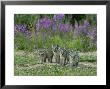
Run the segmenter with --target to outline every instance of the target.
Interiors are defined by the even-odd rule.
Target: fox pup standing
[[[77,67],[78,66],[79,60],[80,59],[79,56],[78,52],[70,51],[69,54],[69,63],[70,67],[74,67],[72,66]]]
[[[57,61],[55,62],[59,64],[60,62],[60,57],[59,50],[59,46],[58,45],[54,45],[54,47],[52,44],[52,49],[54,56],[53,54],[53,58]]]
[[[48,62],[52,63],[53,56],[53,52],[50,50],[44,49],[42,50],[38,50],[38,54],[40,58],[40,63],[45,63],[48,58]]]

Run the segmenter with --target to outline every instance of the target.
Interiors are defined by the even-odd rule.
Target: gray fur
[[[48,59],[48,62],[52,63],[53,53],[51,50],[47,49],[41,49],[43,50],[38,50],[38,54],[40,58],[40,63],[45,63]]]
[[[68,51],[64,48],[60,48],[60,64],[62,65],[66,65],[68,62]]]
[[[54,45],[53,47],[53,44],[51,49],[46,49],[38,50],[38,52],[40,59],[40,63],[45,63],[47,60],[48,58],[48,62],[52,63],[52,60],[55,59],[55,62],[63,66],[67,65],[68,63],[70,66],[71,67],[77,67],[79,62],[79,56],[78,52],[71,50],[67,50],[69,49],[62,48],[58,45]]]
[[[59,65],[60,61],[60,57],[59,50],[59,46],[58,45],[54,45],[54,47],[52,44],[52,50],[54,55],[53,56],[54,60],[55,58],[56,63],[58,63]]]
[[[78,52],[72,51],[70,51],[69,54],[69,64],[71,67],[75,66],[73,67],[77,67],[79,62],[79,56]]]

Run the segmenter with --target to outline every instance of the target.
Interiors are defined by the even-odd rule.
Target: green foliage
[[[81,39],[78,38],[73,40],[67,43],[69,44],[66,46],[69,46],[69,48],[77,51],[79,50],[80,52],[82,48],[83,49],[81,42]]]
[[[53,18],[54,14],[15,14],[14,17],[15,24],[25,24],[32,33],[31,34],[31,38],[29,38],[22,35],[24,34],[18,34],[18,32],[16,37],[15,35],[15,41],[14,39],[15,43],[14,41],[15,45],[15,48],[19,50],[24,50],[31,51],[35,48],[42,48],[46,47],[47,48],[51,47],[52,44],[57,44],[61,46],[62,47],[66,47],[66,48],[75,50],[83,52],[92,51],[93,51],[97,50],[96,45],[92,44],[92,43],[88,37],[82,36],[78,37],[74,37],[74,29],[70,30],[72,31],[68,33],[69,32],[64,33],[66,32],[60,32],[59,33],[59,29],[56,30],[58,30],[55,34],[54,31],[52,34],[52,28],[47,29],[49,30],[41,29],[39,30],[41,31],[36,32],[35,24],[38,20],[39,18],[46,17],[51,18],[49,19]],[[63,22],[61,23],[68,23],[74,25],[76,20],[77,23],[79,23],[84,20],[86,19],[92,23],[92,25],[95,25],[96,27],[96,15],[94,14],[89,15],[81,14],[65,14],[64,19],[63,17]],[[34,34],[37,33],[38,35]],[[45,35],[47,36],[44,36]]]
[[[34,27],[37,20],[39,16],[40,15],[32,14],[15,14],[14,17],[14,22],[15,20],[14,24],[23,24],[27,25],[28,29],[33,28],[31,27],[36,28]]]
[[[97,15],[95,14],[88,14],[90,15],[86,15],[86,19],[88,20],[91,25],[97,26]]]
[[[25,66],[29,64],[34,65],[37,63],[36,58],[35,60],[34,56],[27,56],[30,55],[24,52],[24,54],[20,55],[15,55],[14,57],[15,59],[14,64],[20,66]],[[22,57],[22,55],[23,55],[23,56]]]
[[[21,68],[16,68],[15,66],[15,76],[96,76],[97,72],[96,74],[96,68],[74,68],[72,69],[68,67],[62,67],[54,65],[53,66],[43,65],[45,66],[41,66],[29,68],[28,67],[24,68],[23,67]]]
[[[86,15],[84,14],[74,14],[73,16],[72,14],[72,19],[76,20],[79,25],[79,22],[85,19],[86,17]],[[72,21],[74,20],[72,20],[71,19],[71,23],[73,23]],[[75,22],[76,21],[74,21],[74,22]],[[74,25],[75,24],[73,24],[73,25]]]
[[[45,48],[43,47],[47,48],[51,47],[54,43],[55,46],[57,44],[61,46],[62,47],[64,47],[68,49],[72,49],[74,50],[83,52],[92,51],[96,50],[96,46],[90,44],[90,43],[89,39],[85,38],[81,39],[82,38],[69,39],[68,36],[65,36],[65,38],[62,38],[58,35],[53,36],[50,38],[49,39],[47,35],[45,38],[45,40],[43,40],[43,36],[41,36],[42,34],[37,36],[36,38],[35,36],[33,40],[33,38],[29,38],[25,37],[22,33],[20,33],[16,35],[15,42],[15,46],[18,46],[14,48],[17,48],[15,49],[22,50],[33,51],[34,49],[34,47],[39,48]]]
[[[38,35],[40,36],[37,36],[36,40],[37,44],[36,42],[37,48],[43,48],[43,41],[42,36]]]
[[[17,35],[16,33],[16,38],[14,40],[15,45],[14,43],[15,49],[19,50],[32,51],[33,50],[34,44],[33,44],[31,39],[25,36],[23,35],[25,34],[19,33]]]

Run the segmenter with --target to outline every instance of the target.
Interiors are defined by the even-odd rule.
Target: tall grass
[[[53,35],[53,36],[49,38],[48,36],[45,36],[45,38],[43,38],[42,34],[39,33],[39,35],[35,36],[34,43],[33,40],[31,38],[25,37],[22,33],[18,33],[20,34],[17,34],[14,40],[15,40],[15,48],[19,50],[23,50],[32,51],[36,48],[48,48],[52,46],[54,43],[54,45],[57,44],[61,46],[62,47],[64,47],[68,49],[72,49],[78,51],[85,52],[90,51],[94,51],[96,50],[96,46],[90,44],[90,42],[88,38],[77,38],[79,37],[72,39],[67,36],[63,37],[62,37],[59,35]]]

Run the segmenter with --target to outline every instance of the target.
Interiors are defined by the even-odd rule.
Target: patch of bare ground
[[[97,63],[95,62],[79,62],[78,68],[79,66],[79,68],[82,67],[95,67],[96,68],[97,67]]]

